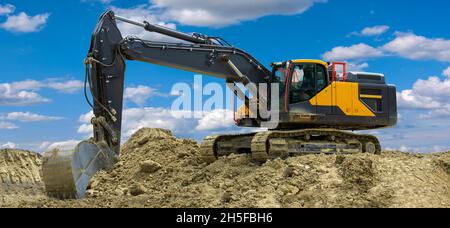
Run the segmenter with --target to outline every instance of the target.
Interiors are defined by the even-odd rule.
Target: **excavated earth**
[[[45,199],[43,182],[41,176],[41,155],[29,151],[11,150],[0,150],[0,207],[17,205],[18,202],[23,201],[39,201]]]
[[[296,208],[311,207],[450,207],[450,153],[428,154],[411,154],[396,152],[385,152],[381,155],[360,154],[356,155],[311,155],[291,157],[285,160],[273,160],[261,165],[253,163],[249,155],[232,155],[221,158],[213,164],[205,165],[199,158],[199,145],[195,141],[175,138],[170,131],[158,129],[141,129],[130,138],[123,147],[120,161],[111,172],[101,172],[93,178],[86,199],[62,201],[50,199],[45,196],[40,172],[41,156],[32,152],[11,150],[0,150],[0,207],[195,207],[275,207],[292,207]]]

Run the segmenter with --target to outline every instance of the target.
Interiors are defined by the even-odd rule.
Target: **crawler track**
[[[307,129],[303,130],[281,131],[281,130],[239,135],[228,135],[207,137],[201,147],[202,157],[205,162],[210,163],[214,162],[218,157],[235,153],[251,153],[254,161],[260,163],[265,163],[268,159],[285,158],[297,154],[343,154],[366,153],[381,154],[381,146],[378,139],[374,136],[358,134],[332,129]]]

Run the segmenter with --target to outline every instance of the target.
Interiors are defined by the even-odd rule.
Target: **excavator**
[[[383,74],[358,72],[347,72],[347,64],[340,62],[331,63],[319,60],[302,59],[271,63],[270,70],[248,53],[232,45],[222,38],[195,33],[185,33],[145,21],[137,22],[117,15],[112,11],[106,11],[100,18],[92,35],[90,47],[86,60],[85,97],[93,110],[94,116],[91,122],[93,126],[93,138],[79,143],[73,151],[53,150],[45,154],[42,169],[46,191],[49,196],[60,199],[77,199],[84,198],[92,176],[100,170],[110,170],[118,162],[121,144],[121,134],[124,81],[127,60],[144,62],[183,70],[224,79],[229,84],[254,84],[260,87],[251,98],[236,87],[233,95],[245,102],[234,119],[238,127],[261,127],[272,118],[257,112],[252,115],[248,107],[251,100],[271,102],[276,97],[278,105],[269,107],[279,113],[276,126],[260,132],[231,135],[208,136],[201,145],[200,150],[204,163],[211,163],[220,157],[234,153],[248,153],[256,163],[263,163],[270,159],[306,154],[338,154],[361,153],[381,154],[381,144],[375,136],[354,133],[354,131],[377,129],[391,127],[397,124],[397,111],[396,86],[387,84]],[[168,42],[151,41],[131,36],[123,38],[118,26],[118,21],[141,27],[148,32],[161,34],[178,41]],[[279,86],[277,94],[268,89],[273,83]],[[92,102],[88,98],[90,91]]]

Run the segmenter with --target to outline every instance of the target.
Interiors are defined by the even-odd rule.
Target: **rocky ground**
[[[130,138],[123,147],[121,160],[110,173],[102,172],[94,177],[86,199],[80,200],[59,201],[47,198],[44,194],[39,168],[41,157],[33,152],[6,150],[0,150],[0,207],[233,207],[399,207],[450,207],[450,153],[428,154],[409,154],[397,152],[385,152],[381,155],[360,154],[356,155],[312,155],[292,157],[285,160],[272,160],[263,165],[253,164],[249,155],[229,155],[208,166],[199,160],[198,145],[195,141],[175,138],[169,131],[158,129],[141,129]]]
[[[33,201],[45,199],[43,192],[44,188],[41,176],[41,155],[29,151],[11,150],[0,150],[0,207],[17,205],[17,202],[26,201]]]

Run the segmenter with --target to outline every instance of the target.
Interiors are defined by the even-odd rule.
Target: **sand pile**
[[[0,150],[0,205],[13,205],[18,201],[25,201],[30,200],[34,201],[40,198],[45,198],[43,191],[44,189],[41,177],[41,155],[29,151],[25,151],[5,149],[6,150]]]
[[[169,131],[158,129],[141,129],[130,138],[123,147],[121,160],[110,173],[102,172],[94,177],[89,190],[87,199],[76,201],[60,201],[40,198],[34,201],[19,199],[17,204],[3,206],[36,207],[450,207],[450,153],[427,155],[414,155],[395,152],[386,152],[381,156],[367,154],[330,156],[326,155],[313,155],[292,157],[285,160],[278,159],[259,165],[252,163],[249,155],[232,155],[221,158],[213,164],[207,165],[199,160],[198,144],[194,141],[175,138]]]

